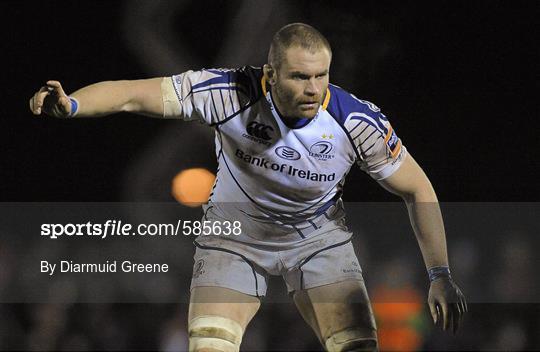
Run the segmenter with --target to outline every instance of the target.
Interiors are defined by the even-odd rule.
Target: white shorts
[[[289,293],[298,290],[307,289],[348,280],[356,280],[363,281],[361,268],[351,242],[351,234],[338,222],[330,221],[314,233],[307,239],[289,248],[278,248],[241,242],[218,236],[200,238],[195,242],[196,250],[194,257],[195,261],[191,285],[191,289],[204,286],[222,287],[232,289],[250,295],[259,297],[266,295],[268,275],[281,275],[284,279]]]

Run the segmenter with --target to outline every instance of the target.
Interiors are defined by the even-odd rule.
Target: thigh
[[[266,278],[263,271],[244,255],[240,246],[234,250],[218,247],[219,243],[212,245],[204,245],[196,243],[195,261],[192,279],[189,312],[189,321],[201,316],[218,316],[236,321],[244,329],[260,307],[259,295],[264,295],[266,288]]]
[[[258,310],[260,306],[260,300],[256,297],[236,291],[231,289],[219,287],[195,287],[191,292],[189,310],[189,316],[188,320],[191,321],[195,318],[206,315],[217,316],[233,320],[240,324],[244,330],[247,326]]]
[[[210,245],[196,243],[196,251],[194,257],[194,265],[191,286],[191,290],[201,287],[208,287],[227,288],[233,291],[237,291],[250,296],[264,296],[267,288],[267,274],[263,268],[253,261],[259,258],[248,257],[249,253],[240,245],[233,249],[228,248],[224,248],[218,244]]]
[[[350,239],[347,239],[336,243],[334,238],[329,238],[307,244],[285,252],[283,255],[287,264],[288,269],[283,275],[289,292],[299,291],[350,280],[363,280],[361,268]],[[332,234],[339,234],[335,232]]]
[[[315,332],[323,345],[326,340],[335,333],[351,328],[359,330],[365,338],[376,337],[376,326],[371,306],[363,280],[348,280],[303,290],[295,291],[294,296],[295,303],[301,314]]]

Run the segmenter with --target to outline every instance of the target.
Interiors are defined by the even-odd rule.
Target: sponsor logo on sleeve
[[[395,159],[398,156],[401,149],[401,141],[400,141],[392,127],[390,125],[388,132],[388,133],[385,137],[385,141],[389,149],[389,150],[391,157]]]

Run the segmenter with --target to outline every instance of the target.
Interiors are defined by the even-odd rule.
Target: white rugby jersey
[[[187,72],[170,77],[164,84],[173,85],[175,96],[166,98],[165,115],[189,121],[196,120],[215,128],[216,156],[219,164],[216,180],[208,204],[204,207],[206,215],[212,218],[242,221],[242,234],[237,240],[259,243],[286,242],[300,240],[329,220],[344,217],[343,206],[340,198],[346,175],[355,162],[375,180],[386,178],[398,169],[406,154],[406,150],[385,116],[374,104],[360,99],[336,86],[330,84],[316,116],[311,119],[287,119],[282,117],[273,102],[271,93],[260,68],[244,67],[239,69],[211,69]]]

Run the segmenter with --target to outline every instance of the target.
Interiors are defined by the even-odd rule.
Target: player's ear
[[[263,71],[267,81],[270,85],[274,85],[276,81],[276,72],[274,68],[270,65],[269,64],[265,64],[263,67]]]

